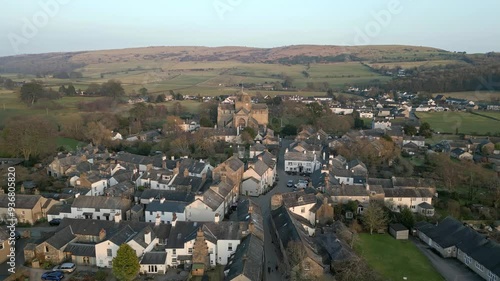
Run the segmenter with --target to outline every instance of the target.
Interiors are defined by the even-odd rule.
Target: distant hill
[[[434,48],[425,47],[394,45],[352,46],[295,45],[283,47],[269,48],[234,47],[230,46],[224,47],[195,47],[191,46],[161,47],[152,47],[91,51],[21,55],[5,57],[0,57],[0,73],[48,74],[60,71],[68,72],[90,64],[129,62],[146,62],[150,61],[161,62],[190,62],[236,61],[246,63],[267,63],[290,64],[321,63],[349,61],[363,61],[369,63],[405,62],[441,60],[453,60],[457,58],[456,53]]]

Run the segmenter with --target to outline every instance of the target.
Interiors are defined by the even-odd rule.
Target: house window
[[[172,252],[173,255],[176,255],[176,249],[173,249]]]
[[[410,209],[415,209],[416,206],[414,205],[409,206],[412,208]]]
[[[478,270],[483,271],[484,269],[483,265],[477,262],[475,262],[475,266]]]
[[[107,249],[107,256],[110,257],[112,256],[112,249]]]
[[[228,251],[232,251],[233,249],[232,243],[228,243]]]
[[[213,254],[213,248],[210,248],[209,250],[209,254]]]
[[[112,260],[109,260],[108,262],[108,266],[112,267]]]
[[[48,246],[45,246],[45,252],[49,252],[49,250]]]
[[[3,250],[4,248],[4,243],[2,243],[4,242],[0,243],[0,250]]]
[[[488,273],[488,281],[496,281],[498,280],[496,275],[490,271]]]
[[[77,208],[77,211],[82,211],[82,208]]]
[[[305,207],[301,208],[301,213],[305,213],[305,208],[303,208]]]
[[[174,265],[177,261],[176,257],[172,257],[172,262]]]
[[[304,269],[303,267],[304,271],[309,271],[310,269],[310,264],[311,263],[308,262],[304,263]]]
[[[188,254],[192,254],[193,250],[192,248],[188,248]]]

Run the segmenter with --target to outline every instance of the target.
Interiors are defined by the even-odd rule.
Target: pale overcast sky
[[[304,44],[339,45],[363,45],[390,44],[428,46],[454,51],[479,52],[500,51],[500,0],[467,1],[463,0],[356,0],[175,0],[153,0],[143,1],[121,0],[0,0],[0,56],[19,54],[156,46],[236,46],[269,47]]]

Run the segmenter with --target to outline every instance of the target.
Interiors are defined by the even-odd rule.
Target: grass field
[[[440,93],[436,93],[434,96],[442,94],[443,95],[447,97],[463,99],[466,99],[477,102],[478,101],[483,101],[490,102],[492,97],[500,97],[500,91],[465,91],[463,92],[454,92]]]
[[[447,133],[454,134],[458,127],[458,133],[469,134],[475,134],[482,135],[500,133],[500,121],[495,120],[466,112],[458,112],[446,111],[444,112],[416,112],[416,115],[420,118],[421,122],[428,122],[433,130],[440,133]]]
[[[83,144],[79,141],[74,139],[61,137],[58,137],[56,141],[57,147],[64,147],[65,149],[70,151],[75,150],[78,145],[82,145]]]
[[[397,240],[387,234],[376,234],[372,235],[364,233],[359,235],[359,239],[355,247],[356,251],[368,262],[370,266],[380,274],[385,280],[392,281],[401,280],[405,277],[410,281],[442,281],[443,279],[437,271],[432,266],[428,260],[416,247],[410,240]]]

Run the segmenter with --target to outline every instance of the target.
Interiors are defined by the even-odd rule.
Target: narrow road
[[[264,220],[265,239],[264,243],[265,265],[264,280],[274,281],[277,280],[286,280],[280,271],[276,271],[276,267],[282,259],[280,256],[278,247],[273,241],[270,212],[270,200],[273,194],[280,193],[289,192],[293,190],[286,186],[288,180],[293,179],[295,180],[302,177],[296,176],[289,176],[284,171],[284,154],[285,150],[292,141],[283,139],[278,158],[277,167],[277,172],[279,180],[274,188],[266,194],[258,197],[251,197],[249,198],[258,204],[261,208]],[[272,272],[268,273],[268,267],[271,267]]]

